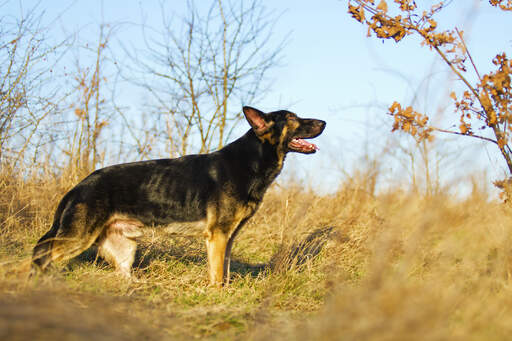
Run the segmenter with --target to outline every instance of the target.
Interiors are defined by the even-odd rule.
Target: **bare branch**
[[[129,53],[133,62],[133,67],[141,77],[132,81],[145,89],[154,101],[155,116],[173,112],[172,122],[175,129],[165,128],[168,142],[172,146],[175,139],[181,139],[181,153],[186,153],[188,145],[202,153],[223,146],[233,129],[239,121],[241,105],[257,94],[262,96],[267,87],[265,77],[269,70],[277,65],[282,45],[272,46],[270,38],[273,34],[272,29],[277,17],[265,10],[261,1],[239,2],[213,0],[206,13],[200,13],[192,1],[188,1],[188,12],[180,22],[172,21],[165,15],[168,11],[162,10],[163,30],[158,30],[145,25],[143,31],[146,45],[143,52],[133,48]],[[171,131],[180,135],[170,136]]]

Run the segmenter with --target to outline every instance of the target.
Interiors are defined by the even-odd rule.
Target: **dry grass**
[[[374,195],[371,179],[347,182],[334,195],[320,196],[295,186],[271,189],[257,214],[242,231],[233,250],[233,280],[230,287],[220,290],[207,287],[206,262],[203,241],[186,236],[170,236],[158,230],[148,230],[139,245],[135,272],[141,282],[129,282],[115,275],[109,265],[96,258],[95,252],[91,250],[71,262],[57,266],[47,275],[32,281],[26,281],[29,256],[37,238],[48,230],[55,204],[76,179],[60,180],[47,174],[23,179],[5,171],[0,178],[0,340],[53,339],[109,339],[208,339],[391,340],[507,340],[512,332],[512,290],[510,276],[512,261],[511,210],[505,205],[489,201],[486,194],[476,192],[464,202],[443,194],[428,198],[399,191]]]

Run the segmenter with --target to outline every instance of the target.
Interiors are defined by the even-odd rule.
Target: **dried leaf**
[[[384,12],[385,13],[387,13],[388,9],[388,8],[387,4],[385,0],[381,0],[378,6],[377,5],[377,9]]]

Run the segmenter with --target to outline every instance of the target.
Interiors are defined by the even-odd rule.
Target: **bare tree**
[[[97,41],[90,43],[82,42],[76,46],[75,66],[76,70],[73,76],[73,84],[68,106],[71,110],[72,118],[68,120],[66,129],[69,129],[67,144],[62,149],[69,158],[70,168],[80,176],[88,173],[102,164],[105,157],[106,146],[102,144],[100,136],[113,118],[114,109],[110,106],[111,102],[106,97],[111,91],[105,87],[108,80],[107,71],[110,67],[110,61],[107,55],[108,45],[116,27],[108,24],[100,24]]]
[[[132,50],[129,54],[134,62],[137,77],[135,83],[147,91],[155,119],[158,135],[165,139],[171,156],[187,154],[192,148],[202,153],[222,147],[230,137],[231,132],[241,118],[240,108],[242,103],[251,103],[265,94],[267,87],[266,77],[268,70],[277,65],[285,39],[273,45],[271,39],[277,18],[266,10],[260,0],[246,1],[231,1],[213,0],[206,12],[201,12],[191,0],[188,4],[187,15],[177,24],[166,15],[166,10],[162,6],[162,19],[163,27],[160,31],[143,24],[144,50]]]
[[[64,96],[57,96],[58,88],[51,83],[51,77],[55,63],[59,60],[64,42],[53,45],[48,44],[46,37],[48,28],[42,25],[42,15],[34,8],[28,11],[20,11],[20,17],[16,18],[5,16],[0,17],[0,160],[3,164],[7,159],[15,164],[24,158],[24,154],[44,120],[53,113],[55,113]]]

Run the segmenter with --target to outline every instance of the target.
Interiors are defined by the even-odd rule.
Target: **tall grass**
[[[0,180],[0,340],[29,339],[39,335],[39,339],[149,339],[216,339],[381,340],[507,340],[512,333],[512,298],[510,275],[512,260],[512,213],[507,205],[489,200],[488,194],[477,189],[467,199],[457,199],[444,192],[427,197],[397,189],[375,194],[375,174],[349,179],[333,194],[321,195],[305,190],[298,185],[272,187],[259,210],[235,242],[232,265],[232,284],[221,290],[207,287],[205,248],[201,239],[184,235],[170,235],[158,229],[149,229],[140,241],[134,271],[140,281],[132,282],[121,278],[91,250],[65,264],[59,264],[46,275],[31,281],[26,280],[31,250],[37,240],[49,227],[54,209],[60,198],[77,180],[74,176],[55,176],[48,172],[22,177],[3,168]]]
[[[372,221],[363,249],[367,255],[363,276],[356,283],[343,279],[336,281],[336,288],[319,314],[295,335],[296,339],[351,340],[508,340],[512,332],[512,316],[510,276],[512,261],[511,236],[511,217],[509,208],[488,201],[482,192],[465,201],[454,201],[447,197],[440,196],[425,200],[421,198],[404,196],[392,196],[376,198],[376,210],[383,221]],[[342,252],[330,256],[342,258]],[[343,250],[349,253],[360,250]]]

